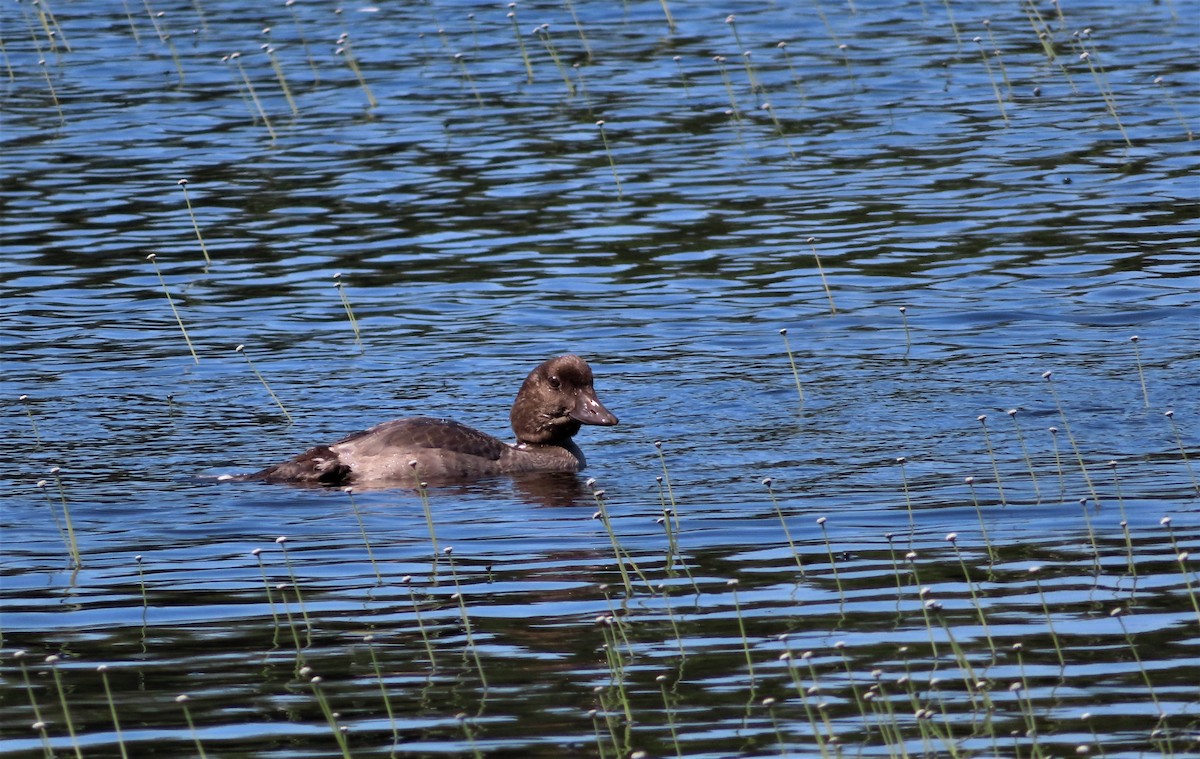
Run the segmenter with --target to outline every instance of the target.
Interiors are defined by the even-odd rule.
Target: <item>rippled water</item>
[[[400,7],[301,3],[258,8],[205,0],[196,3],[4,5],[0,187],[4,355],[3,578],[0,750],[14,754],[157,755],[338,755],[334,721],[352,754],[537,756],[996,755],[1185,755],[1200,750],[1195,558],[1200,529],[1200,257],[1195,126],[1200,120],[1192,2],[1060,4],[933,2],[710,4],[660,2],[523,4],[511,7],[439,0]],[[587,356],[620,427],[582,432],[591,478],[491,481],[429,491],[436,553],[419,493],[315,491],[216,481],[211,475],[251,470],[390,417],[445,414],[500,436],[519,380],[543,358],[568,350]],[[294,421],[290,423],[253,373],[259,370]],[[1043,28],[1060,55],[1048,60],[1036,29]],[[72,561],[64,501],[83,566]],[[193,362],[164,285],[197,352]],[[338,292],[358,318],[360,348]]]

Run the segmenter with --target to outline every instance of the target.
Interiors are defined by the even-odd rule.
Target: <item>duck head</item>
[[[612,426],[618,423],[618,418],[605,408],[595,395],[592,372],[586,361],[576,355],[568,354],[546,361],[533,370],[525,380],[514,403],[510,416],[512,427],[519,443],[539,445],[567,443],[578,432],[582,424]]]

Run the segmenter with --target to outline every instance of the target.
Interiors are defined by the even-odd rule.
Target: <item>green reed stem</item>
[[[37,424],[33,414],[28,395],[23,394],[17,399],[22,403],[28,418],[34,439],[34,449],[37,450],[41,448],[41,440]]]
[[[1152,82],[1163,91],[1165,98],[1185,132],[1187,141],[1194,141],[1194,133],[1188,122],[1180,111],[1170,91],[1164,84],[1165,80],[1163,76],[1158,76]]]
[[[890,532],[885,534],[893,567],[893,575],[896,581],[897,591],[897,613],[899,614],[900,608],[903,598],[903,586],[901,576],[902,575],[893,540],[895,535]]]
[[[1009,417],[1013,421],[1015,433],[1020,445],[1024,459],[1028,469],[1034,490],[1037,503],[1041,502],[1040,490],[1030,454],[1021,428],[1017,418],[1018,409],[1012,408],[1006,412]]]
[[[484,103],[474,79],[471,75],[466,65],[465,56],[461,53],[455,53],[452,57],[459,67],[464,81],[469,87],[478,106],[482,107]]]
[[[794,356],[787,337],[788,331],[785,327],[779,330],[779,332],[783,339],[785,350],[787,355],[798,393],[800,404],[802,407],[805,402],[805,396],[798,372]]]
[[[400,739],[398,728],[395,718],[394,712],[383,673],[375,651],[373,635],[366,635],[363,639],[367,645],[373,669],[389,721],[392,733],[393,741],[393,750],[399,745]]]
[[[817,238],[810,236],[806,240],[810,247],[815,263],[817,267],[822,286],[828,300],[830,309],[830,314],[834,316],[837,312],[829,283],[819,255],[815,246]],[[776,124],[781,136],[783,136],[782,130],[776,119]],[[773,110],[771,114],[774,119]],[[790,145],[789,146],[789,152],[791,152]]]
[[[299,583],[294,570],[287,547],[288,538],[285,536],[281,536],[274,541],[281,549],[290,580],[296,596],[297,601],[306,629],[306,647],[312,645],[312,625],[304,603]]]
[[[663,11],[668,27],[670,33],[674,34],[678,30],[668,5],[667,0],[660,0],[660,5]]]
[[[845,602],[845,597],[831,543],[826,526],[827,517],[821,517],[816,520],[821,529],[829,558],[832,572],[838,592],[840,603],[843,606]]]
[[[906,349],[904,354],[906,357],[910,354],[912,345],[910,326],[907,317],[907,307],[902,305],[898,307],[901,316],[905,335]]]
[[[465,712],[461,712],[455,715],[455,719],[459,722],[461,730],[466,738],[473,757],[476,759],[483,759],[483,755],[475,741],[475,729],[470,720]]]
[[[351,47],[349,34],[344,32],[339,37],[337,41],[338,47],[334,53],[342,56],[355,76],[367,100],[369,108],[374,108],[379,104],[367,83]]]
[[[401,578],[401,582],[408,590],[409,595],[413,610],[414,617],[425,649],[429,660],[430,668],[431,672],[436,672],[438,668],[434,654],[434,650],[425,625],[421,616],[419,605],[412,583],[412,578],[409,574]]]
[[[946,540],[950,542],[957,557],[970,593],[972,603],[976,610],[980,624],[992,653],[996,654],[996,648],[987,623],[984,611],[964,558],[957,543],[957,534],[952,532],[946,536]]]
[[[533,30],[539,38],[547,52],[550,56],[564,83],[569,97],[573,97],[576,93],[575,86],[570,77],[566,68],[563,64],[561,59],[549,33],[549,24],[541,24]]]
[[[1122,630],[1128,644],[1130,651],[1136,662],[1152,702],[1159,713],[1160,718],[1165,717],[1165,713],[1158,699],[1145,666],[1139,654],[1132,635],[1124,623],[1123,616],[1127,611],[1122,607],[1117,607],[1110,612],[1110,617],[1116,618]]]
[[[44,755],[51,759],[54,755],[46,729],[46,724],[42,716],[24,659],[29,653],[24,650],[18,650],[13,653],[12,657],[17,663],[21,673],[27,696],[35,718],[32,728],[38,731],[42,741]]]
[[[1128,147],[1132,147],[1132,143],[1120,119],[1117,109],[1115,94],[1107,82],[1107,77],[1103,67],[1099,60],[1095,46],[1091,51],[1087,50],[1083,40],[1090,35],[1082,32],[1078,37],[1082,51],[1078,57],[1086,62],[1105,103],[1107,110],[1114,120],[1124,141]]]
[[[866,713],[866,708],[862,694],[855,679],[852,665],[847,651],[847,647],[844,641],[836,641],[833,646],[839,653],[854,700],[860,715],[863,719],[863,728],[869,740],[871,729]]]
[[[83,562],[71,516],[69,507],[60,473],[60,468],[56,466],[49,470],[54,479],[59,497],[63,514],[63,518],[69,543],[69,551],[76,569],[83,568]]]
[[[998,64],[1007,95],[1007,99],[1011,100],[1013,97],[1013,88],[1007,72],[1001,51],[998,47],[989,19],[984,19],[982,23],[987,31],[990,49],[992,50],[992,55]]]
[[[1060,415],[1064,429],[1074,451],[1082,473],[1094,501],[1098,508],[1101,503],[1086,466],[1081,452],[1068,424],[1064,408],[1057,394],[1052,378],[1052,372],[1047,371],[1041,376],[1046,380]]]
[[[140,594],[143,602],[143,625],[145,625],[148,615],[148,599],[143,562],[143,556],[139,554],[134,557],[138,573]]]
[[[1063,655],[1062,650],[1053,622],[1052,616],[1042,587],[1040,583],[1039,574],[1042,568],[1038,566],[1029,567],[1028,573],[1033,577],[1038,593],[1047,623],[1047,627],[1058,659],[1061,667],[1065,669],[1065,659]]]
[[[1138,346],[1139,340],[1139,336],[1135,335],[1130,337],[1134,352],[1141,387],[1144,401],[1144,407],[1149,408],[1150,404],[1144,370]]]
[[[55,504],[47,488],[49,484],[48,480],[43,479],[36,482],[36,487],[42,492],[45,499],[47,507],[51,514],[61,539],[73,562],[73,555],[71,543],[63,526],[62,521],[58,515]]]
[[[930,615],[931,607],[927,600],[927,596],[932,592],[931,588],[921,585],[916,563],[918,556],[915,551],[910,550],[906,553],[905,558],[909,565],[917,592],[917,596],[927,630],[933,659],[937,660],[940,656]]]
[[[513,8],[506,15],[511,21],[513,29],[518,45],[519,51],[525,67],[527,78],[527,84],[532,84],[534,80],[534,76],[530,58],[527,51],[522,34],[519,27],[514,3],[508,7]]]
[[[275,50],[271,45],[267,44],[262,46],[267,55],[278,82],[288,104],[294,116],[299,116],[299,110],[293,97],[282,67]]]
[[[687,656],[681,634],[670,601],[670,587],[664,583],[660,583],[657,588],[663,601],[665,610],[672,629],[675,640],[679,650],[681,663],[686,660]]]
[[[596,125],[599,131],[605,151],[614,179],[619,200],[624,198],[620,179],[613,154],[604,128],[605,120],[597,120]]]
[[[375,558],[372,549],[361,514],[353,495],[353,488],[347,487],[343,489],[347,495],[364,543],[368,557],[378,582],[381,586],[383,582],[382,576]]]
[[[280,597],[280,603],[283,607],[288,626],[291,632],[296,652],[296,665],[297,671],[305,665],[304,647],[300,640],[300,636],[298,628],[289,606],[286,595],[287,583],[280,583],[275,585]],[[296,585],[292,584],[293,589],[296,589]]]
[[[49,666],[53,677],[63,716],[64,723],[68,732],[73,750],[77,759],[83,759],[83,754],[77,736],[74,724],[67,700],[61,676],[56,665],[60,658],[57,654],[46,657],[45,661]]]
[[[1090,515],[1086,498],[1079,499],[1090,542],[1093,550],[1094,572],[1098,578],[1102,570],[1099,549],[1095,532]]]
[[[165,295],[190,352],[196,364],[198,364],[199,360],[195,350],[185,327],[168,289],[160,269],[157,264],[156,254],[152,253],[146,257],[152,264],[159,279]]]
[[[796,87],[797,91],[800,96],[802,103],[807,104],[807,99],[805,89],[793,63],[792,59],[787,50],[788,41],[782,41],[776,44],[776,48],[780,50],[783,56],[792,81]]]
[[[240,53],[235,52],[227,56],[227,60],[233,62],[238,71],[245,86],[258,116],[262,119],[263,123],[269,134],[272,144],[276,141],[276,134],[268,116],[253,86],[240,61]]]
[[[673,748],[677,759],[683,759],[684,755],[680,743],[675,721],[674,709],[668,696],[666,685],[668,678],[666,674],[659,674],[655,679],[658,684],[664,707],[664,713],[666,717]]]
[[[750,690],[753,694],[757,688],[755,673],[750,645],[745,625],[737,592],[738,579],[731,579],[726,582],[731,591],[734,607],[743,646],[750,682]]]
[[[1127,549],[1127,570],[1132,577],[1137,578],[1136,565],[1134,559],[1132,540],[1123,497],[1117,470],[1117,463],[1114,459],[1108,462],[1113,471],[1114,487],[1117,498],[1121,518],[1120,522]]]
[[[911,549],[915,536],[915,517],[912,505],[911,497],[906,475],[906,457],[901,456],[895,459],[897,464],[899,465],[903,491],[910,528],[909,543]]]
[[[801,578],[805,577],[805,573],[800,554],[795,544],[787,525],[787,521],[781,509],[772,487],[773,478],[767,477],[761,481],[766,488],[780,523],[787,542],[797,566],[798,571]]]
[[[188,706],[189,697],[185,694],[181,694],[174,700],[180,705],[186,721],[199,757],[202,759],[207,759],[207,755],[205,751]]]
[[[115,735],[119,750],[122,759],[128,759],[128,753],[124,742],[118,717],[115,703],[107,676],[107,665],[98,665],[97,670],[100,674],[114,728]]]
[[[1197,494],[1200,495],[1200,484],[1189,460],[1179,427],[1174,418],[1175,413],[1173,409],[1168,409],[1164,414],[1170,423],[1178,446],[1180,451],[1182,460],[1190,475],[1193,487]]]
[[[595,489],[592,494],[599,510],[593,515],[593,519],[599,519],[604,526],[609,538],[614,552],[614,556],[626,593],[626,598],[632,598],[634,594],[630,576],[626,568],[626,560],[633,564],[632,558],[622,548],[610,520],[604,498],[605,493],[604,489]]]
[[[344,759],[352,759],[345,733],[337,720],[337,716],[333,711],[321,687],[322,679],[319,675],[313,675],[308,679],[315,698],[335,738]],[[308,666],[301,669],[301,676],[311,675],[312,670]]]
[[[212,264],[211,259],[206,247],[187,189],[188,181],[185,177],[176,182],[182,189],[187,209],[205,261],[205,270]]]
[[[295,27],[309,66],[312,72],[314,85],[320,83],[320,75],[318,70],[304,31],[301,21],[295,10],[295,6],[296,0],[287,0],[284,4],[288,9],[294,22]]]
[[[450,545],[442,550],[448,559],[456,592],[454,594],[457,600],[465,632],[467,647],[473,658],[481,682],[482,690],[485,694],[488,689],[488,683],[477,645],[475,641],[473,631],[465,601],[465,597],[462,592],[453,557],[453,549]],[[464,661],[466,656],[466,651],[464,651]]]
[[[1002,508],[1007,506],[1005,495],[999,470],[997,457],[990,441],[990,437],[986,422],[987,422],[987,415],[978,415],[977,419],[981,424],[985,445],[992,467],[998,492],[999,498]]]
[[[594,59],[588,40],[574,6],[572,0],[565,0],[565,4],[569,12],[576,29],[585,52],[587,62],[591,63]]]
[[[977,36],[972,39],[977,45],[990,83],[992,87],[997,104],[1003,120],[1007,127],[1009,121],[1004,104],[1004,100],[991,67],[987,52],[984,48],[981,37]]]
[[[243,345],[239,344],[235,349],[236,352],[242,355],[253,372],[285,417],[289,425],[294,423],[292,418],[278,397],[269,385],[265,378],[259,371],[250,358]]]
[[[1166,528],[1173,551],[1177,559],[1190,598],[1197,615],[1198,624],[1200,621],[1200,602],[1193,587],[1190,574],[1187,567],[1187,563],[1189,556],[1188,552],[1182,551],[1175,537],[1171,517],[1167,516],[1160,519],[1160,524]]]
[[[259,568],[269,606],[270,612],[273,620],[274,634],[273,645],[278,645],[279,625],[279,619],[277,613],[274,599],[272,595],[264,564],[261,555],[263,549],[258,548],[251,550],[251,554],[255,557]]]

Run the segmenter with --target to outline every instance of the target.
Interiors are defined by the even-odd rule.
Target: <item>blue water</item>
[[[56,3],[42,25],[46,4],[4,6],[0,186],[4,458],[0,750],[121,755],[98,665],[108,665],[123,742],[138,755],[181,755],[197,748],[176,696],[185,692],[207,753],[273,756],[341,753],[302,664],[319,673],[353,755],[821,755],[815,734],[837,734],[843,753],[895,753],[1066,754],[1087,743],[1113,756],[1195,752],[1196,563],[1200,523],[1200,232],[1197,176],[1200,85],[1193,50],[1195,2],[1039,6],[958,2],[930,2],[668,5],[677,27],[669,30],[660,3],[532,3],[515,9],[534,78],[529,82],[506,6],[441,1],[401,7],[295,5],[256,9],[208,0],[158,5],[123,8]],[[582,431],[589,471],[554,485],[500,479],[429,492],[439,551],[449,545],[472,627],[468,638],[447,556],[434,553],[419,494],[401,490],[342,493],[219,481],[384,420],[416,413],[451,417],[502,437],[518,383],[542,359],[568,350],[586,356],[619,427]],[[814,652],[796,671],[825,701],[830,725],[812,723],[781,652]],[[644,573],[626,590],[592,492],[601,487],[618,544]],[[924,732],[898,677],[907,674],[950,737]],[[896,718],[858,703],[879,669]],[[950,649],[955,639],[996,705],[989,713]],[[921,586],[945,608],[945,629],[922,612]],[[768,477],[805,572],[802,577],[763,478]],[[62,509],[66,500],[83,567],[74,568]],[[345,31],[375,107],[336,40]],[[1059,55],[1049,61],[1033,29],[1044,23]],[[334,281],[340,281],[362,334],[357,342]],[[261,45],[270,40],[296,111]],[[545,22],[565,75],[533,28]],[[61,699],[45,657],[54,653],[67,694]],[[288,420],[256,377],[247,356],[289,412]],[[678,536],[659,522],[674,498]],[[193,361],[164,285],[197,352]]]

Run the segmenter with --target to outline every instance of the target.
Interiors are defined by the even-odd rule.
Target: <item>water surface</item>
[[[1195,126],[1200,120],[1192,2],[1037,5],[922,2],[671,4],[672,30],[659,3],[534,3],[511,7],[442,0],[399,7],[302,3],[257,9],[209,0],[128,7],[5,5],[2,159],[4,364],[3,595],[0,746],[9,753],[182,755],[322,756],[341,753],[318,691],[353,755],[470,756],[1066,755],[1082,744],[1113,757],[1197,751],[1196,605],[1198,516],[1200,320]],[[620,427],[581,432],[590,470],[566,481],[498,480],[430,490],[436,550],[418,493],[400,490],[353,493],[217,482],[386,419],[417,413],[451,417],[504,437],[511,398],[530,367],[567,350],[587,356]],[[83,567],[66,548],[65,499]],[[163,288],[165,284],[197,354],[194,362]],[[289,421],[253,373],[248,356],[287,410]],[[357,341],[335,280],[357,319]]]

